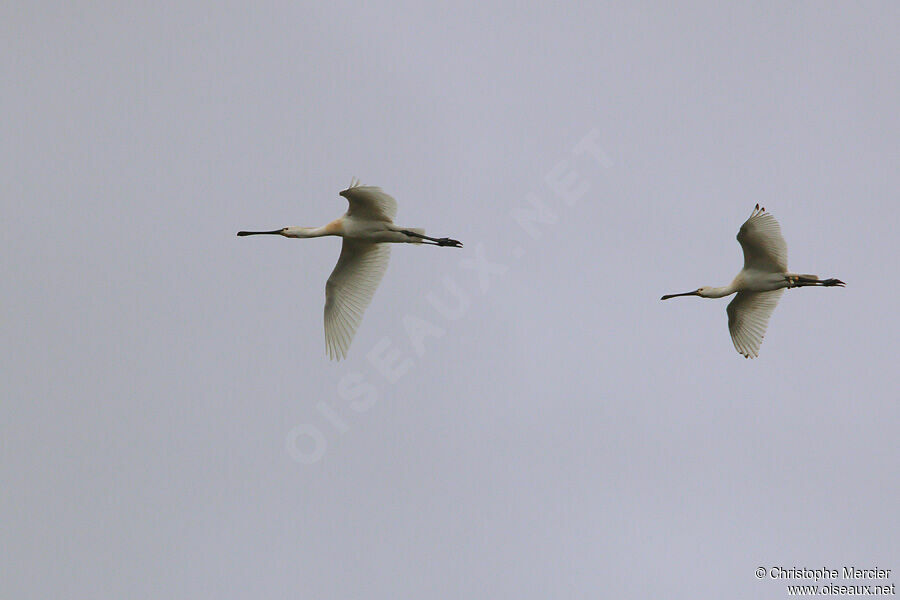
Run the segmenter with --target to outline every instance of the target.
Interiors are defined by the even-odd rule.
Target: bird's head
[[[670,298],[682,296],[698,296],[704,298],[721,298],[733,293],[736,291],[730,287],[732,286],[720,287],[705,286],[689,292],[665,295],[661,297],[661,300],[665,300]]]
[[[676,297],[685,296],[696,296],[707,297],[704,292],[707,292],[709,288],[705,287],[701,287],[696,290],[689,292],[680,293],[663,295],[660,300],[665,300]]]

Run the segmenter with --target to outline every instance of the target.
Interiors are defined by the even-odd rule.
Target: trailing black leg
[[[457,240],[449,238],[435,238],[407,230],[401,230],[400,232],[408,236],[433,242],[431,245],[455,247],[460,248],[462,247],[462,243]]]
[[[832,278],[824,280],[819,279],[817,275],[807,275],[787,274],[788,288],[815,286],[829,287],[838,286],[842,287],[846,285],[844,282],[838,279]]]

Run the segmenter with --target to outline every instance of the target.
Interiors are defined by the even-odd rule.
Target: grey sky
[[[897,348],[900,98],[900,10],[895,3],[586,4],[554,9],[545,3],[383,4],[100,3],[62,7],[43,2],[7,2],[0,7],[0,170],[4,219],[0,515],[0,596],[7,598],[625,598],[786,598],[784,582],[754,577],[757,566],[900,568]],[[353,176],[383,188],[400,202],[399,223],[465,241],[465,250],[399,246],[345,362],[326,361],[322,325],[324,283],[338,256],[339,240],[237,239],[236,230],[324,224],[346,208],[338,193]],[[758,360],[744,360],[731,347],[723,300],[682,299],[660,304],[660,294],[728,283],[743,263],[734,234],[758,201],[782,223],[793,270],[843,278],[848,288],[787,291],[775,313]],[[387,337],[409,369],[390,382],[368,356]],[[530,234],[515,221],[533,193],[554,216]],[[552,190],[553,180],[572,171],[589,190],[570,207]],[[313,441],[296,428],[321,434],[322,458],[309,465],[295,460]],[[404,328],[412,323],[431,328],[419,355]],[[605,163],[575,149],[587,135],[605,150]],[[450,317],[435,308],[461,294],[468,304]]]

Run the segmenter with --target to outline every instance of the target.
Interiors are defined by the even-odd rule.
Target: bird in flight
[[[271,231],[239,231],[236,236],[263,235],[278,235],[289,238],[308,238],[328,236],[339,236],[343,238],[342,249],[337,263],[326,284],[326,299],[324,313],[326,349],[329,358],[338,360],[345,358],[359,324],[387,268],[390,254],[390,243],[409,243],[462,248],[462,242],[448,238],[434,238],[425,235],[424,229],[397,227],[393,222],[397,212],[397,201],[378,187],[360,185],[357,179],[346,189],[339,193],[350,203],[347,212],[339,218],[321,227],[287,227]]]
[[[742,247],[744,256],[744,267],[729,285],[722,287],[703,287],[691,292],[663,295],[661,300],[682,296],[699,296],[705,298],[720,298],[737,293],[727,307],[729,331],[736,350],[746,358],[756,358],[770,318],[785,288],[816,286],[829,287],[846,285],[843,281],[833,278],[822,280],[816,275],[788,273],[787,268],[787,247],[778,223],[773,216],[757,204],[750,216],[740,229],[736,237]]]

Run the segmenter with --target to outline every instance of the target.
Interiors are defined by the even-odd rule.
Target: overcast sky
[[[900,8],[893,2],[692,4],[405,3],[114,2],[59,4],[35,1],[0,5],[0,201],[3,205],[0,444],[0,595],[4,598],[703,598],[781,598],[786,582],[754,577],[758,566],[900,568],[897,344],[900,123]],[[398,223],[463,240],[465,249],[395,246],[390,266],[344,362],[327,361],[322,324],[324,285],[341,249],[338,239],[236,238],[236,230],[325,224],[347,208],[339,193],[355,175],[398,199]],[[844,279],[847,288],[790,290],[783,296],[756,361],[737,355],[728,336],[724,300],[659,300],[659,295],[728,283],[743,263],[735,233],[758,201],[780,221],[794,271]]]

